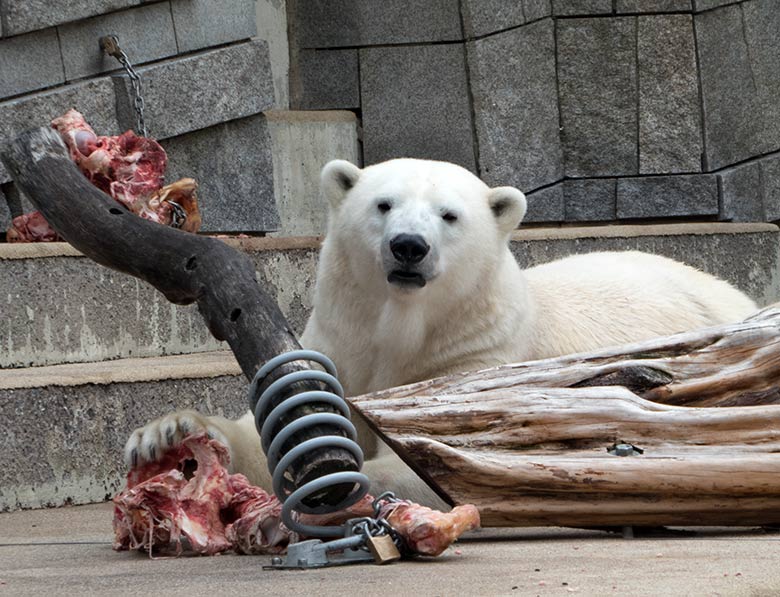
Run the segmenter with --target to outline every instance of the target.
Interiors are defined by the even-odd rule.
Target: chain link
[[[100,44],[101,48],[104,52],[118,60],[126,72],[130,80],[132,88],[135,112],[136,112],[136,131],[144,137],[148,136],[144,115],[144,111],[145,105],[142,93],[142,85],[140,76],[135,70],[130,62],[126,53],[120,48],[118,37],[113,35],[100,38]]]

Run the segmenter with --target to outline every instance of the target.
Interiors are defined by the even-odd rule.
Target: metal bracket
[[[346,535],[343,539],[339,539],[325,543],[318,539],[302,541],[288,546],[287,554],[284,558],[279,556],[272,558],[271,565],[262,568],[276,570],[318,568],[368,562],[374,562],[375,558],[366,547],[366,535],[355,533],[355,526],[349,520],[345,525]]]

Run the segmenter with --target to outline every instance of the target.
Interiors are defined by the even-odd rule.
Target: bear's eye
[[[451,212],[445,212],[442,216],[443,219],[450,224],[456,222],[458,218],[457,215]]]
[[[390,203],[386,201],[382,201],[377,205],[377,209],[382,213],[386,213],[390,211],[391,207]]]

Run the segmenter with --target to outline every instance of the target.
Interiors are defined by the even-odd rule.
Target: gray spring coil
[[[336,378],[337,373],[334,363],[323,354],[310,350],[297,350],[280,355],[268,361],[256,374],[249,388],[250,408],[253,403],[259,385],[271,371],[280,366],[296,360],[312,361],[322,365],[326,372],[315,370],[307,370],[290,373],[273,382],[260,396],[254,409],[255,422],[272,476],[273,491],[282,504],[282,520],[289,529],[308,537],[336,537],[344,535],[342,527],[305,525],[294,520],[293,513],[324,514],[344,509],[362,499],[369,492],[370,480],[360,472],[347,471],[328,474],[309,482],[298,488],[286,476],[287,469],[300,457],[312,451],[327,448],[342,448],[354,454],[360,470],[363,463],[363,452],[356,442],[357,436],[356,429],[350,421],[350,410],[345,400],[343,388]],[[282,446],[300,430],[318,425],[329,425],[341,428],[349,436],[328,435],[309,439],[295,446],[280,458]],[[303,501],[310,496],[331,487],[352,483],[358,486],[336,505],[307,506]],[[284,415],[303,404],[330,404],[342,413],[314,413],[298,418],[284,427],[272,438],[273,430]],[[329,387],[332,391],[305,391],[284,400],[268,412],[276,396],[294,384],[303,381],[319,381]]]

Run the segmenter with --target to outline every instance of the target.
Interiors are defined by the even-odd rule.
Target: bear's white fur
[[[491,189],[467,170],[449,163],[400,158],[362,169],[342,160],[329,163],[322,172],[322,190],[330,205],[328,229],[320,256],[313,312],[301,340],[303,346],[324,352],[335,361],[348,397],[455,372],[592,350],[742,319],[756,309],[755,303],[728,283],[671,259],[633,251],[577,255],[522,271],[510,252],[507,240],[526,212],[525,196],[510,186]],[[169,415],[133,432],[126,446],[126,458],[153,459],[190,429],[206,428],[229,445],[234,468],[270,490],[270,483],[251,414],[236,421],[186,411]],[[379,489],[392,488],[405,497],[436,503],[432,493],[385,447],[364,468]]]

